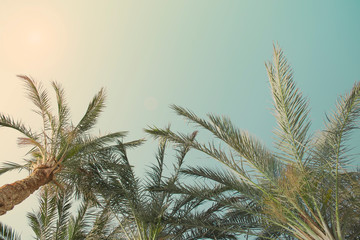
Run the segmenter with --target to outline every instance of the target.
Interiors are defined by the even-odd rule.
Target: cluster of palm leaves
[[[39,211],[28,215],[29,221],[37,239],[230,239],[236,239],[240,236],[255,236],[259,239],[312,239],[321,240],[360,239],[360,173],[350,164],[357,160],[350,147],[349,141],[351,133],[359,127],[360,103],[360,83],[355,83],[350,93],[339,98],[334,111],[326,117],[325,129],[314,134],[310,133],[308,101],[296,87],[290,67],[280,48],[274,47],[274,62],[266,64],[274,103],[274,115],[277,121],[275,149],[268,148],[248,132],[238,129],[228,118],[209,114],[206,120],[187,109],[175,105],[171,106],[177,113],[196,125],[197,129],[191,134],[173,132],[169,127],[163,129],[155,127],[149,128],[145,132],[160,140],[155,162],[143,178],[137,178],[127,155],[128,149],[138,147],[144,140],[123,142],[124,132],[113,133],[98,137],[92,136],[89,131],[94,125],[104,105],[104,93],[102,89],[94,98],[80,123],[76,125],[70,124],[69,111],[64,99],[64,92],[58,84],[52,83],[57,96],[58,113],[56,118],[51,112],[47,93],[30,78],[22,76],[28,88],[29,96],[38,108],[43,121],[43,130],[36,134],[8,116],[0,115],[0,126],[13,128],[25,135],[18,143],[33,146],[29,153],[31,157],[24,165],[8,163],[0,169],[1,173],[15,169],[26,169],[32,171],[46,167],[51,175],[49,182],[56,184],[42,186]],[[215,168],[185,164],[185,157],[192,149],[219,161],[224,166]],[[0,234],[3,239],[20,239],[15,231],[2,224]],[[171,168],[165,161],[167,146],[172,144],[175,157]],[[196,136],[201,135],[203,130],[211,133],[214,138],[203,144]],[[75,195],[79,206],[77,215],[71,216],[70,210]]]
[[[71,215],[73,194],[69,191],[66,192],[60,191],[53,192],[49,187],[44,187],[41,191],[39,202],[39,210],[34,213],[28,213],[28,219],[31,227],[37,239],[56,239],[60,240],[75,239],[114,239],[117,233],[117,229],[111,223],[112,218],[107,208],[99,210],[91,206],[90,202],[84,201],[79,204],[76,215]]]
[[[219,170],[201,166],[185,168],[181,171],[189,177],[200,178],[213,182],[219,190],[215,195],[207,195],[213,188],[193,186],[178,189],[181,191],[202,197],[215,202],[221,202],[229,208],[223,219],[233,219],[247,213],[256,218],[262,225],[260,229],[249,226],[250,234],[263,238],[330,239],[360,239],[360,191],[359,172],[348,164],[354,160],[347,143],[352,132],[359,127],[360,103],[360,83],[356,83],[349,94],[339,98],[334,112],[327,119],[325,129],[313,136],[309,134],[310,124],[308,117],[308,102],[296,87],[292,75],[292,71],[280,49],[275,46],[273,63],[266,64],[274,103],[274,114],[277,121],[275,150],[271,150],[250,134],[235,127],[228,118],[208,114],[209,120],[204,120],[185,108],[173,106],[174,110],[180,115],[211,133],[218,140],[226,144],[226,148],[213,142],[203,144],[166,129],[151,128],[146,131],[157,138],[164,139],[179,144],[185,144],[217,160],[227,168]]]
[[[6,162],[0,170],[0,175],[11,170],[27,170],[32,174],[26,179],[14,183],[15,189],[6,185],[0,188],[0,214],[4,214],[25,199],[38,188],[48,183],[53,183],[62,188],[72,188],[80,195],[86,195],[90,193],[80,181],[84,179],[82,171],[84,167],[97,166],[92,162],[98,162],[103,159],[95,159],[96,155],[100,154],[115,145],[117,140],[125,135],[125,132],[117,132],[99,136],[94,136],[91,131],[104,107],[105,95],[103,88],[96,94],[90,103],[84,115],[78,124],[73,124],[70,119],[70,110],[65,100],[64,91],[60,84],[53,82],[51,83],[56,94],[57,102],[57,113],[53,113],[48,92],[39,84],[27,76],[19,76],[25,84],[29,99],[33,102],[36,107],[33,111],[41,116],[42,128],[39,132],[35,132],[31,129],[27,127],[20,121],[16,121],[11,117],[0,113],[0,127],[6,127],[14,129],[21,133],[23,136],[19,138],[18,144],[21,146],[27,146],[31,148],[28,154],[30,158],[26,160],[24,164],[10,162]],[[20,191],[13,191],[20,188],[24,190],[17,194]]]
[[[216,207],[198,210],[206,200],[189,195],[175,193],[166,190],[179,183],[179,174],[189,147],[182,146],[175,150],[176,163],[171,171],[167,171],[165,160],[166,142],[161,142],[156,157],[156,163],[149,168],[144,179],[137,178],[128,159],[126,149],[142,144],[142,140],[124,143],[119,141],[117,147],[106,153],[107,162],[102,162],[102,174],[92,174],[92,185],[96,185],[92,197],[82,196],[77,202],[78,208],[76,216],[71,214],[76,192],[69,189],[54,188],[45,185],[40,192],[39,203],[39,210],[34,213],[28,213],[29,222],[36,239],[75,239],[126,239],[131,240],[146,239],[199,239],[203,238],[234,239],[234,234],[216,229],[220,227],[213,224],[221,220],[221,207]],[[19,236],[15,231],[11,230],[4,231],[4,235],[10,232],[13,238],[19,240]],[[196,131],[189,137],[193,140],[196,135]],[[8,236],[3,239],[13,239]]]
[[[205,200],[186,194],[180,194],[170,190],[176,185],[181,184],[179,177],[180,171],[184,163],[186,155],[190,148],[184,144],[175,149],[175,162],[170,169],[165,163],[166,141],[161,141],[156,156],[156,163],[152,165],[146,173],[143,179],[137,178],[129,161],[127,155],[127,144],[119,142],[117,154],[115,155],[117,164],[108,168],[113,170],[108,174],[106,184],[98,191],[100,194],[98,200],[101,206],[108,206],[113,214],[117,221],[120,236],[120,239],[146,240],[151,239],[198,239],[207,237],[220,239],[226,237],[233,236],[225,231],[219,232],[213,227],[213,223],[219,220],[220,208],[213,208],[209,209],[201,208]],[[195,140],[196,131],[188,136],[191,141]]]

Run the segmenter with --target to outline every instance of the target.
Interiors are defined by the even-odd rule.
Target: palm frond
[[[50,101],[47,90],[43,88],[42,83],[37,83],[33,80],[27,76],[23,75],[18,75],[18,77],[22,79],[25,83],[25,87],[28,93],[27,96],[39,110],[33,110],[41,116],[43,125],[42,134],[42,138],[44,151],[42,151],[43,156],[43,160],[47,160],[48,156],[47,155],[48,140],[49,140],[48,132],[53,128],[54,121],[54,117],[51,113],[50,105]]]
[[[19,234],[14,230],[10,227],[0,222],[0,239],[5,240],[20,240],[21,238]]]
[[[144,139],[138,139],[140,140],[136,140],[128,142],[123,142],[122,144],[126,149],[139,147],[140,146],[145,143],[146,140]]]
[[[160,141],[157,154],[156,155],[157,164],[153,164],[150,168],[151,171],[147,171],[148,176],[147,179],[147,184],[146,188],[151,191],[155,189],[159,189],[162,186],[176,184],[174,183],[178,180],[178,176],[184,162],[185,157],[190,149],[190,145],[182,145],[175,149],[176,153],[176,160],[177,160],[176,164],[173,164],[173,171],[169,177],[165,177],[163,174],[165,165],[164,163],[165,153],[167,143],[167,139]],[[197,130],[191,134],[192,135],[187,136],[189,141],[193,142],[197,134]],[[170,128],[168,126],[167,131],[170,131]]]
[[[12,162],[6,162],[2,164],[4,166],[0,167],[0,175],[1,175],[9,171],[16,170],[22,171],[20,170],[25,169],[26,169],[26,166],[24,165],[19,164]]]
[[[358,122],[360,115],[360,82],[357,83],[355,83],[350,93],[339,98],[336,106],[336,110],[329,116],[327,118],[326,128],[315,138],[315,150],[313,153],[313,159],[316,160],[311,163],[319,167],[323,167],[330,171],[336,168],[336,164],[340,163],[345,168],[347,168],[345,164],[349,162],[348,152],[351,150],[347,147],[346,143],[349,139],[350,135],[354,130],[359,128]]]
[[[249,174],[249,171],[244,168],[244,166],[237,164],[243,162],[238,160],[234,159],[233,155],[225,152],[219,147],[215,146],[214,143],[210,143],[207,145],[198,143],[196,140],[192,141],[188,136],[181,134],[177,134],[167,129],[152,128],[145,130],[156,138],[166,139],[177,144],[183,144],[204,153],[227,166],[229,168],[236,173],[239,178],[249,184],[265,192],[266,192],[260,184],[250,176],[255,174]],[[256,148],[260,152],[253,152],[253,154],[248,154],[249,158],[253,160],[249,161],[248,162],[253,169],[257,170],[259,174],[255,175],[261,178],[258,180],[268,180],[272,181],[275,174],[278,170],[273,169],[274,166],[279,167],[275,164],[266,166],[267,165],[261,163],[260,161],[264,162],[268,161],[269,155],[261,149],[257,147],[252,145],[247,141],[249,147]],[[258,159],[257,157],[262,156],[263,153],[265,158],[259,158],[260,162],[252,161]],[[270,171],[265,172],[266,169],[270,169]],[[275,158],[270,158],[271,160]]]
[[[28,91],[28,98],[32,101],[35,106],[39,108],[40,112],[39,112],[41,116],[45,116],[46,114],[50,112],[50,102],[49,97],[47,91],[43,89],[43,87],[39,82],[38,84],[33,80],[29,77],[24,75],[18,75],[19,79],[20,78],[24,81],[26,90]]]
[[[12,117],[1,114],[0,115],[0,127],[6,127],[14,129],[18,131],[34,141],[38,140],[38,139],[37,135],[32,132],[31,129],[27,128],[23,123],[19,121],[15,121]]]
[[[60,144],[61,147],[63,140],[64,142],[64,136],[62,135],[68,135],[67,140],[69,140],[70,136],[72,136],[73,135],[67,133],[71,128],[70,115],[70,111],[67,105],[65,98],[65,94],[64,90],[59,83],[53,82],[52,81],[52,85],[54,90],[56,94],[57,110],[57,118],[54,117],[56,116],[52,116],[51,123],[52,132],[51,133],[51,140],[50,152],[54,155],[56,155]]]
[[[307,133],[310,127],[310,122],[308,119],[308,101],[303,96],[299,89],[297,88],[293,79],[293,73],[281,49],[274,46],[274,56],[273,63],[266,64],[267,71],[268,75],[274,102],[275,112],[274,114],[276,118],[278,126],[277,130],[275,132],[278,138],[276,144],[277,148],[282,151],[284,160],[297,162],[301,167],[303,164],[303,158],[306,151],[306,146],[308,142],[308,138]]]
[[[178,146],[188,146],[213,158],[225,165],[230,170],[226,171],[213,170],[207,167],[189,167],[181,170],[182,174],[195,178],[200,178],[202,183],[190,185],[167,185],[167,191],[173,194],[182,194],[209,202],[215,202],[228,209],[228,222],[224,219],[222,223],[234,224],[243,221],[236,215],[243,216],[248,215],[256,218],[257,228],[253,234],[263,239],[270,238],[293,239],[343,239],[357,234],[354,226],[359,224],[360,205],[358,199],[360,193],[359,178],[347,164],[351,161],[346,143],[352,131],[359,128],[360,102],[360,83],[355,84],[350,94],[340,98],[337,105],[337,109],[328,119],[325,130],[312,141],[308,133],[310,127],[308,102],[296,86],[290,66],[279,48],[274,46],[274,62],[266,64],[275,107],[275,115],[278,125],[276,132],[277,138],[276,143],[279,153],[274,153],[249,134],[236,128],[228,118],[208,114],[208,120],[202,119],[187,109],[172,105],[177,114],[211,133],[215,140],[205,144],[192,140],[185,134],[173,132],[169,128],[161,129],[154,127],[145,130],[155,138],[168,141]],[[225,147],[220,144],[225,143]]]
[[[335,194],[335,206],[336,232],[339,238],[341,238],[340,207],[341,209],[340,196],[340,192],[343,185],[341,183],[341,173],[346,172],[347,167],[346,165],[350,160],[348,154],[349,149],[345,144],[353,130],[359,128],[358,124],[360,115],[360,82],[357,83],[355,83],[350,93],[342,97],[341,96],[337,102],[336,109],[331,116],[327,118],[326,129],[317,137],[315,145],[315,149],[312,160],[310,164],[317,167],[319,169],[325,169],[326,171],[331,173],[332,178],[331,185],[334,186],[333,191]],[[346,190],[348,196],[350,192]]]
[[[101,89],[94,97],[92,101],[90,102],[86,111],[86,112],[83,117],[75,128],[75,130],[79,135],[79,133],[83,133],[91,129],[95,124],[96,123],[99,116],[105,106],[105,93],[104,89]]]
[[[154,164],[150,167],[152,171],[148,171],[147,175],[147,186],[149,189],[154,188],[159,188],[161,184],[162,186],[162,181],[164,166],[164,161],[166,145],[166,141],[162,141],[159,145],[158,150],[156,157],[157,164]]]
[[[60,84],[56,82],[52,82],[52,85],[55,91],[57,100],[58,112],[58,123],[59,121],[58,131],[62,131],[60,130],[63,129],[69,126],[70,115],[70,111],[67,105],[65,98],[65,94],[64,90]]]
[[[57,193],[56,205],[57,211],[57,218],[55,227],[53,235],[55,235],[56,239],[56,240],[60,240],[64,239],[65,240],[67,236],[67,232],[68,224],[70,216],[70,209],[72,206],[71,202],[73,194],[69,191],[64,193],[61,192]]]
[[[243,199],[250,199],[258,201],[260,200],[262,195],[261,191],[245,181],[242,181],[237,175],[232,172],[225,170],[214,170],[209,168],[203,167],[188,167],[181,171],[183,174],[197,178],[201,178],[205,180],[211,180],[220,185],[223,186],[223,192],[228,190],[233,191],[240,193]],[[215,198],[219,197],[212,193],[210,195],[215,197]],[[209,189],[204,192],[209,191],[213,187],[209,187]],[[197,190],[193,190],[193,194],[194,192]]]
[[[238,129],[234,126],[230,119],[209,114],[208,113],[209,121],[200,118],[190,111],[184,108],[175,105],[171,105],[178,115],[182,116],[209,131],[217,138],[223,141],[239,155],[238,160],[233,159],[232,154],[228,155],[231,157],[225,157],[223,150],[213,144],[209,144],[209,148],[203,145],[203,150],[208,153],[213,152],[213,157],[224,164],[233,168],[238,168],[237,162],[245,161],[255,170],[260,173],[260,176],[264,176],[269,180],[275,179],[281,168],[281,164],[265,146],[259,141],[257,139],[246,132]],[[155,136],[159,133],[149,131],[149,133]],[[215,158],[218,154],[220,158]]]
[[[86,235],[86,231],[85,233],[86,228],[90,227],[90,223],[91,219],[89,219],[89,213],[90,215],[91,211],[89,208],[89,204],[87,203],[81,203],[78,209],[77,214],[75,217],[71,216],[70,219],[68,227],[68,239],[71,240],[84,239]]]
[[[126,136],[126,132],[114,132],[116,133],[112,133],[97,137],[89,136],[84,136],[80,138],[80,137],[74,140],[71,146],[71,147],[63,149],[63,151],[58,152],[58,159],[59,161],[65,152],[66,152],[66,159],[63,161],[67,161],[67,159],[76,158],[77,154],[85,155],[98,152],[102,149],[106,149],[107,145],[111,143],[115,143],[118,139],[123,137]]]
[[[50,239],[53,233],[53,229],[54,223],[56,216],[56,196],[51,196],[51,194],[47,188],[44,188],[39,199],[39,210],[34,213],[27,213],[27,217],[30,225],[37,238],[42,239]]]
[[[87,239],[102,239],[102,238],[106,239],[108,235],[112,233],[114,234],[110,226],[111,226],[112,216],[109,207],[105,206],[105,208],[101,210],[101,212],[96,214],[98,215],[97,216],[94,222],[92,227],[89,231],[87,235]]]

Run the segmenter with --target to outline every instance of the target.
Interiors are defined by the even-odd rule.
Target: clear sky
[[[94,94],[103,86],[107,89],[107,107],[98,125],[102,132],[126,130],[130,132],[128,140],[144,137],[143,128],[154,125],[162,127],[171,122],[176,128],[191,131],[169,108],[169,104],[177,104],[188,108],[203,116],[209,112],[229,116],[238,127],[245,129],[262,139],[271,147],[275,122],[271,114],[271,98],[264,63],[272,58],[272,43],[279,42],[294,70],[295,79],[305,96],[309,96],[314,130],[322,126],[325,113],[332,109],[338,95],[350,90],[354,82],[360,80],[360,1],[332,1],[318,0],[288,1],[284,0],[232,1],[194,0],[170,1],[163,0],[143,1],[44,1],[21,1],[1,0],[0,8],[0,112],[9,114],[35,127],[39,125],[39,120],[31,110],[32,106],[25,97],[21,82],[16,78],[16,74],[27,74],[50,88],[49,80],[56,80],[64,85],[75,123],[85,111],[88,103]],[[7,223],[23,233],[23,239],[29,239],[30,232],[25,213],[37,207],[37,202],[31,198],[0,218],[2,222]],[[19,149],[16,144],[17,134],[10,130],[0,129],[0,162],[9,161],[21,162],[27,149]],[[140,176],[144,167],[154,160],[155,142],[150,141],[129,155]],[[1,185],[23,177],[28,174],[13,172],[0,177]]]

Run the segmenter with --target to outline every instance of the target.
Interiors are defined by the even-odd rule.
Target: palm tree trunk
[[[8,211],[12,209],[16,205],[22,202],[40,187],[52,181],[53,177],[53,168],[49,167],[37,167],[32,173],[32,174],[24,179],[15,182],[11,184],[6,184],[0,188],[0,215],[4,215]]]

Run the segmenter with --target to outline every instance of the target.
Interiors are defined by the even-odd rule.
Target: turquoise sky
[[[262,139],[267,145],[272,146],[272,131],[276,124],[271,114],[271,98],[264,63],[272,58],[272,43],[279,43],[292,66],[297,84],[310,99],[312,126],[314,130],[321,128],[325,113],[332,109],[338,96],[350,90],[354,82],[360,80],[360,1],[354,1],[214,1],[208,0],[184,1],[107,1],[0,1],[0,110],[37,127],[38,120],[30,110],[31,106],[26,100],[21,82],[14,76],[18,74],[28,74],[48,87],[50,79],[61,82],[65,88],[75,122],[80,119],[92,97],[103,85],[107,90],[107,107],[98,125],[101,132],[125,130],[130,131],[128,140],[145,137],[143,128],[154,125],[162,127],[170,123],[178,130],[191,131],[189,127],[168,108],[171,103],[189,108],[203,117],[208,112],[229,116],[238,127],[245,129]],[[0,219],[22,232],[25,240],[30,233],[25,216],[25,212],[37,207],[33,197]],[[0,129],[0,142],[4,149],[0,154],[0,161],[21,161],[27,149],[18,149],[16,145],[16,134],[12,131]],[[139,174],[154,160],[155,142],[151,140],[142,147],[129,154]],[[0,178],[2,184],[24,177],[27,173],[19,174],[15,172]],[[194,162],[205,163],[207,158],[203,158]]]

